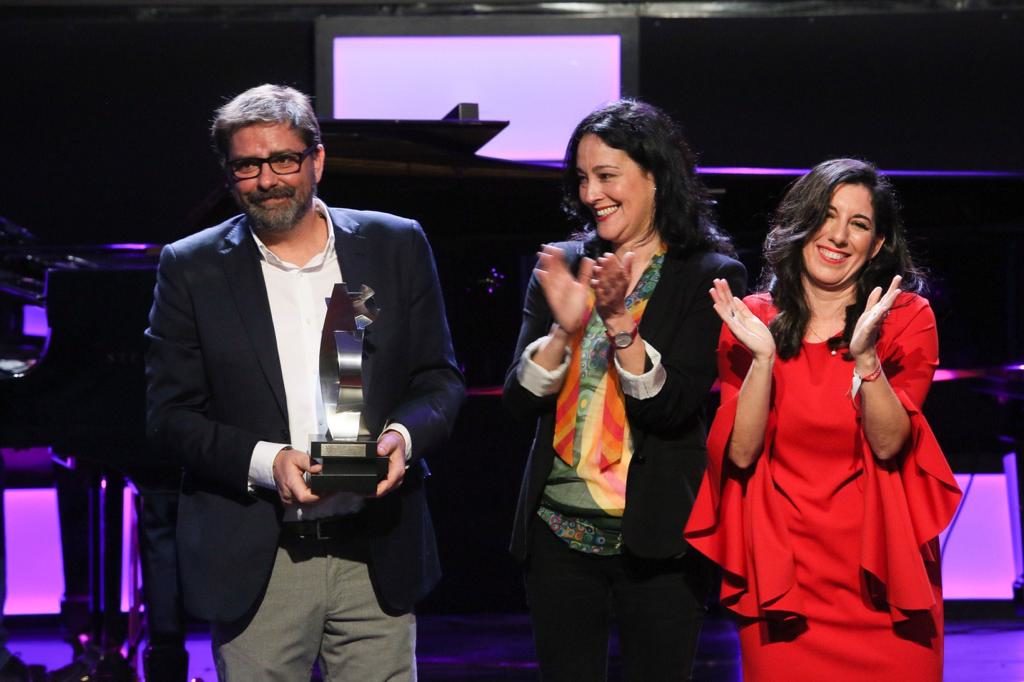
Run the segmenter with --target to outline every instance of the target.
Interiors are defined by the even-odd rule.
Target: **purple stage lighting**
[[[1018,171],[955,170],[899,169],[880,169],[881,173],[893,177],[969,178],[1012,179],[1019,179],[1024,178],[1024,172]],[[797,177],[809,172],[810,168],[766,167],[742,166],[700,166],[698,172],[706,175],[771,176],[790,176]]]
[[[954,525],[940,536],[940,542],[945,545],[942,564],[943,576],[943,595],[945,599],[978,599],[1011,600],[1013,595],[1014,569],[1014,543],[1006,475],[996,474],[973,474],[955,474],[961,490],[968,491],[961,502],[961,509]]]
[[[22,333],[26,336],[39,337],[47,337],[49,334],[49,330],[46,311],[45,307],[32,305],[23,305]]]
[[[4,615],[59,614],[61,597],[64,591],[64,580],[56,492],[54,488],[27,488],[4,490],[7,573],[7,598],[4,607]],[[134,513],[134,490],[129,486],[124,489],[121,569],[122,567],[121,610],[126,612],[130,604],[130,588],[140,580],[137,573],[133,582],[130,578],[134,535],[131,521]],[[87,561],[88,557],[81,557],[80,561]]]
[[[621,97],[621,37],[617,35],[464,35],[460,36],[419,36],[335,37],[333,43],[333,88],[332,117],[342,119],[439,120],[459,102],[477,102],[482,120],[509,120],[509,126],[480,150],[480,155],[520,161],[561,160],[574,125],[597,106]]]
[[[4,609],[5,615],[40,614],[60,613],[60,601],[64,586],[61,548],[60,544],[56,492],[53,488],[4,490],[7,574],[7,597]]]

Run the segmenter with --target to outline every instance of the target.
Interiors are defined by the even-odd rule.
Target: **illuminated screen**
[[[576,124],[596,107],[634,91],[635,37],[628,23],[599,20],[600,24],[578,20],[571,25],[549,18],[543,21],[452,21],[448,24],[400,23],[399,35],[365,35],[371,26],[327,20],[318,24],[318,114],[323,118],[348,119],[440,120],[459,103],[477,103],[481,120],[509,121],[509,126],[479,151],[481,155],[520,161],[561,161],[569,137]],[[397,24],[384,22],[392,34]]]

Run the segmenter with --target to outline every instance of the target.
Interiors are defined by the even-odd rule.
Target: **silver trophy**
[[[376,491],[377,483],[386,477],[389,459],[376,455],[377,441],[370,433],[365,423],[362,372],[362,349],[365,330],[376,319],[378,311],[374,302],[372,289],[363,284],[358,292],[349,291],[344,283],[337,283],[328,302],[321,339],[319,363],[319,380],[327,424],[326,433],[311,435],[309,453],[313,460],[323,466],[320,473],[306,476],[313,493],[320,494],[341,491],[370,495]]]

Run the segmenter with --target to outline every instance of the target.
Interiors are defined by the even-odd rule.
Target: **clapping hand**
[[[574,334],[581,326],[587,305],[587,290],[590,284],[594,262],[591,258],[582,258],[577,276],[573,277],[566,263],[563,249],[546,244],[538,254],[538,262],[534,271],[543,291],[549,307],[557,324],[568,334]]]
[[[873,289],[867,299],[864,311],[856,323],[851,339],[849,349],[851,355],[855,358],[874,353],[875,347],[882,321],[892,306],[900,292],[901,276],[895,275],[884,295],[880,286]]]
[[[714,304],[714,309],[736,338],[759,360],[770,360],[774,358],[776,348],[774,340],[768,327],[755,315],[747,307],[738,297],[733,296],[726,279],[713,279],[713,287],[709,291]]]
[[[632,278],[632,269],[635,256],[633,252],[627,252],[621,260],[615,255],[611,253],[605,253],[598,258],[592,270],[592,278],[590,282],[595,294],[595,308],[603,321],[626,315],[626,308],[625,301]]]

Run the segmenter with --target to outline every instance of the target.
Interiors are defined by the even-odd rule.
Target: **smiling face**
[[[804,287],[831,292],[849,291],[851,298],[855,295],[856,279],[864,265],[876,254],[883,244],[885,238],[876,236],[875,219],[871,192],[867,187],[857,184],[841,184],[833,191],[825,221],[804,245],[802,251],[804,271],[803,276]]]
[[[232,190],[237,202],[251,220],[255,231],[265,233],[282,233],[291,230],[308,214],[313,204],[312,199],[323,169],[324,151],[321,147],[304,160],[297,174],[277,175],[267,163],[261,164],[259,176],[234,182]],[[284,153],[301,153],[306,146],[298,132],[289,125],[283,124],[257,124],[240,128],[231,137],[228,155],[228,161],[246,158],[261,159]]]
[[[655,189],[653,176],[632,160],[626,152],[609,146],[596,134],[587,134],[580,140],[577,151],[577,168],[580,201],[591,209],[599,237],[627,250],[650,239],[654,231],[653,225]]]

